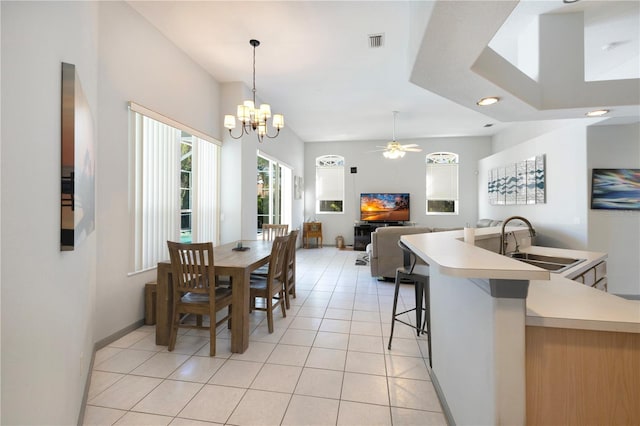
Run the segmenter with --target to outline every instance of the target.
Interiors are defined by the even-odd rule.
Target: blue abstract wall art
[[[596,209],[619,210],[640,210],[640,169],[593,169],[592,174],[592,187],[591,208]]]
[[[545,155],[543,154],[521,161],[496,168],[490,170],[488,178],[488,197],[491,205],[539,204],[546,203]]]

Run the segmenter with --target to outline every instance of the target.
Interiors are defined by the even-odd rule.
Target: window
[[[257,227],[259,237],[261,234],[262,224],[287,224],[291,225],[292,215],[292,199],[293,195],[292,174],[292,168],[285,165],[261,152],[258,152],[257,163],[257,202],[258,222]]]
[[[458,214],[458,155],[454,153],[444,152],[429,153],[426,157],[426,215],[447,214]]]
[[[316,213],[343,213],[344,195],[344,158],[336,155],[327,155],[316,158]]]
[[[131,201],[132,245],[132,262],[131,269],[135,272],[142,271],[155,267],[158,262],[168,258],[167,241],[196,242],[212,241],[215,245],[218,239],[218,197],[217,182],[219,154],[219,143],[212,138],[134,103],[130,103],[132,140],[131,183],[130,197]]]
[[[192,242],[192,180],[192,147],[193,143],[189,134],[182,132],[181,145],[181,150],[180,171],[181,175],[180,179],[181,201],[181,214],[180,237],[180,241],[184,243],[188,243]]]

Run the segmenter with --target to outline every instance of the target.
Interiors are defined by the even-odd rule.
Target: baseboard
[[[94,352],[104,347],[126,335],[132,331],[144,325],[144,319],[141,319],[124,328],[101,340],[96,343]]]
[[[436,376],[432,369],[429,367],[428,371],[430,378],[435,390],[441,404],[444,416],[446,421],[449,426],[455,426],[455,422],[452,414],[450,409],[447,404],[446,399]]]
[[[614,294],[617,296],[625,299],[632,300],[640,300],[640,295],[636,294]]]
[[[144,318],[130,325],[95,343],[93,347],[89,369],[85,383],[82,401],[79,413],[77,425],[82,426],[84,421],[85,411],[86,405],[88,401],[88,394],[91,382],[91,373],[92,373],[95,360],[95,355],[98,350],[123,337],[132,331],[144,325]]]

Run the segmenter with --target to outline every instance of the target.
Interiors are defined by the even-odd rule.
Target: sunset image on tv
[[[360,201],[361,220],[366,221],[378,221],[391,222],[408,221],[410,216],[409,205],[409,193],[369,193],[367,194],[361,194]]]

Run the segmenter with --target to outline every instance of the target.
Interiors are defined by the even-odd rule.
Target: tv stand
[[[354,226],[354,251],[364,251],[367,245],[371,243],[371,233],[375,231],[378,227],[397,226],[403,226],[403,222],[372,222],[368,223],[365,223]]]

